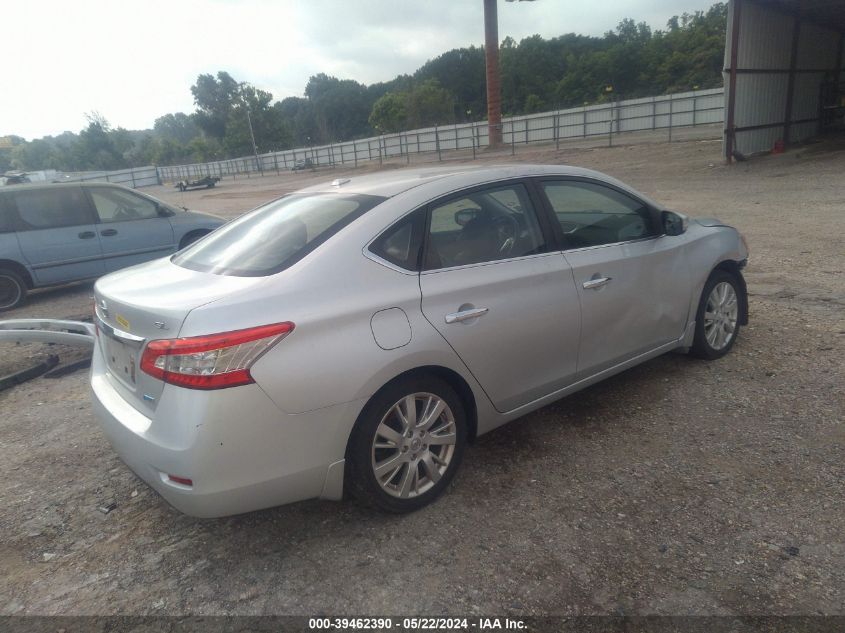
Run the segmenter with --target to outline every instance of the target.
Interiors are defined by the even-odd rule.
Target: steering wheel
[[[515,247],[517,239],[521,232],[521,228],[517,218],[509,214],[497,216],[493,219],[492,223],[496,230],[500,244],[498,250],[499,254],[505,257],[509,256]]]

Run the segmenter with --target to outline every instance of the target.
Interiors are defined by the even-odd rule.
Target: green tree
[[[305,95],[312,104],[317,134],[316,138],[312,137],[313,142],[326,143],[360,137],[370,133],[368,118],[373,104],[368,97],[366,87],[354,80],[342,80],[322,73],[310,78],[305,90]]]
[[[190,87],[197,110],[195,117],[196,124],[208,135],[219,140],[225,136],[227,125],[231,111],[234,107],[240,86],[226,71],[218,71],[216,78],[209,74],[203,74],[198,76],[196,84]]]
[[[545,101],[542,98],[535,94],[529,94],[526,98],[523,112],[528,114],[541,112],[547,109]]]
[[[164,115],[155,119],[154,126],[154,130],[157,136],[162,137],[168,137],[182,144],[186,144],[201,134],[200,127],[196,124],[195,115],[188,115],[181,112]]]
[[[454,118],[461,120],[483,117],[486,110],[485,79],[485,60],[483,48],[473,47],[453,49],[427,62],[413,74],[414,83],[418,84],[430,79],[436,80],[440,86],[451,94],[454,100]],[[404,91],[408,92],[411,87],[407,86]]]
[[[453,95],[441,86],[437,80],[430,79],[415,87],[408,93],[406,107],[409,127],[413,128],[447,124],[455,122],[455,100]]]
[[[111,129],[107,120],[96,111],[85,115],[89,121],[88,127],[81,131],[73,149],[78,167],[82,169],[105,170],[121,169],[127,166],[122,154],[115,142],[115,135],[111,133]]]
[[[408,93],[387,93],[376,101],[368,119],[370,126],[378,131],[392,133],[400,131],[406,128],[407,122],[407,116],[406,105],[408,98]]]

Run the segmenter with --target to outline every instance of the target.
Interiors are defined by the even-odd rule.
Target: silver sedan
[[[125,462],[177,509],[196,516],[223,516],[310,498],[339,499],[346,490],[367,504],[392,512],[412,511],[432,501],[448,486],[460,464],[467,443],[479,435],[625,369],[671,350],[687,351],[704,359],[718,359],[731,349],[748,317],[743,269],[749,252],[739,232],[713,219],[688,220],[606,175],[573,167],[520,165],[485,168],[420,169],[341,179],[279,198],[245,215],[177,254],[102,277],[95,286],[98,335],[91,376],[95,409],[109,440]]]

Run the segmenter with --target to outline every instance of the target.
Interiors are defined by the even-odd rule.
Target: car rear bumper
[[[133,407],[112,385],[100,354],[94,353],[91,376],[94,410],[108,439],[123,461],[142,479],[181,512],[198,517],[215,517],[231,515],[317,497],[340,499],[342,488],[342,462],[348,437],[357,415],[358,403],[349,403],[298,415],[284,414],[256,384],[208,392],[166,386],[152,418],[148,417]],[[189,478],[194,483],[190,486],[172,482],[167,475]]]

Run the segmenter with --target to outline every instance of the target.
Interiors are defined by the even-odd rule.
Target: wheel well
[[[472,390],[462,376],[453,370],[440,366],[422,366],[402,373],[384,385],[376,394],[398,381],[413,376],[434,375],[448,384],[454,389],[464,406],[467,415],[468,441],[473,442],[477,435],[477,407]]]
[[[196,239],[211,232],[207,229],[196,229],[189,232],[182,237],[180,241],[179,248],[180,250],[185,247],[192,238]]]
[[[6,268],[16,273],[21,276],[27,286],[28,289],[33,289],[34,285],[33,280],[28,270],[24,266],[17,262],[10,260],[0,260],[0,268]]]
[[[747,286],[741,271],[740,263],[733,260],[725,260],[717,265],[714,270],[722,270],[734,276],[741,288],[741,296],[739,297],[740,309],[740,325],[748,325],[748,303]]]

